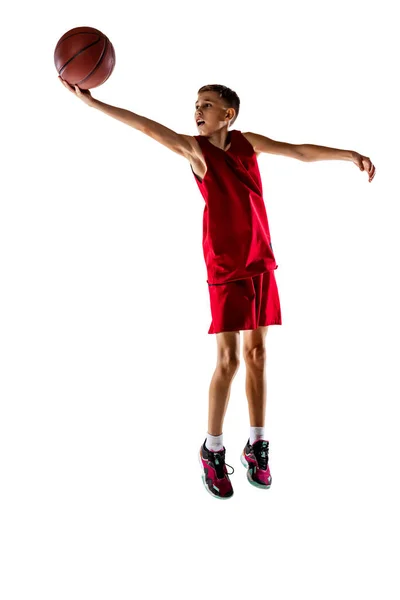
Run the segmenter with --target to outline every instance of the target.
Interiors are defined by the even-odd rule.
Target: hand
[[[352,161],[359,167],[361,171],[367,171],[369,178],[369,182],[371,182],[375,175],[376,170],[374,165],[373,165],[368,157],[363,156],[356,152],[352,152]]]
[[[93,104],[93,100],[94,100],[89,90],[82,90],[76,85],[72,86],[69,84],[59,76],[59,79],[67,89],[73,93],[79,98],[86,104],[90,106],[94,105]]]

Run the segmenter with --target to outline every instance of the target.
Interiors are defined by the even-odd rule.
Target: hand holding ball
[[[78,97],[86,104],[90,106],[92,105],[94,99],[93,98],[89,90],[81,90],[77,85],[73,86],[69,84],[59,76],[59,79],[66,88],[73,93]]]

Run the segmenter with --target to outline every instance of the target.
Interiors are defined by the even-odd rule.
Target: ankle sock
[[[265,428],[263,427],[250,427],[250,444],[253,445],[253,443],[261,439],[265,440]]]
[[[222,434],[218,436],[214,436],[207,433],[206,446],[207,449],[214,452],[218,451],[223,450],[223,434]]]

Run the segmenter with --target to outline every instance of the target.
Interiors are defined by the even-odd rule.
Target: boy
[[[71,86],[59,77],[64,85],[86,103],[148,135],[188,160],[197,184],[206,202],[203,220],[203,251],[207,269],[212,319],[208,334],[215,333],[218,347],[218,359],[209,390],[209,409],[207,437],[200,450],[199,456],[204,486],[216,498],[227,499],[234,494],[226,467],[222,429],[232,381],[239,366],[240,331],[243,330],[243,354],[246,365],[246,390],[250,420],[250,436],[241,456],[249,482],[259,488],[268,489],[271,483],[268,455],[269,443],[265,438],[266,385],[265,378],[265,341],[268,325],[281,324],[280,302],[274,271],[278,266],[273,253],[257,158],[261,152],[283,155],[305,161],[337,159],[350,160],[368,173],[370,183],[375,175],[375,168],[370,159],[355,152],[307,144],[299,145],[278,142],[258,134],[228,130],[238,117],[240,101],[236,93],[227,87],[219,85],[204,86],[199,90],[195,108],[195,118],[198,131],[198,136],[180,135],[156,122],[126,110],[111,106],[94,99],[89,92]]]

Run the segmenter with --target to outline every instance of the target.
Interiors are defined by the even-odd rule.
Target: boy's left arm
[[[276,141],[259,134],[251,133],[243,133],[245,137],[253,146],[255,152],[258,153],[262,152],[287,156],[308,162],[320,160],[350,160],[359,167],[361,171],[367,171],[370,183],[374,177],[376,170],[369,157],[364,156],[354,151],[331,148],[317,145],[307,144],[297,145]]]

